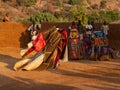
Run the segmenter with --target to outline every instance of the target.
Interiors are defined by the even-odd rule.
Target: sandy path
[[[42,90],[120,90],[120,60],[102,61],[89,61],[85,60],[77,61],[73,61],[62,63],[61,64],[57,70],[37,71],[15,71],[12,69],[15,62],[19,60],[21,58],[19,54],[20,49],[18,48],[7,47],[5,48],[0,48],[0,90]]]

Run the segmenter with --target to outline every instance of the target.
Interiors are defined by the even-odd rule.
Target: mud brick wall
[[[0,22],[0,46],[3,47],[18,47],[22,48],[26,47],[28,42],[30,41],[29,34],[27,30],[27,29],[30,25],[30,23],[24,23],[8,22],[9,23]],[[109,43],[110,47],[118,49],[120,49],[120,24],[109,24],[110,31],[109,34]],[[71,23],[65,22],[56,23],[50,22],[46,22],[42,23],[41,33],[42,32],[44,32],[48,30],[52,27],[55,26],[61,28],[63,28],[67,30]],[[95,26],[96,30],[100,30],[101,25],[100,23],[96,23]]]
[[[111,48],[120,49],[120,24],[110,24],[109,27],[110,28],[109,35],[109,44]]]
[[[1,22],[0,23],[0,47],[22,47],[26,46],[29,40],[28,35],[28,33],[26,31],[27,27],[31,24],[25,23],[18,23],[12,22],[14,23],[8,22],[9,23]]]

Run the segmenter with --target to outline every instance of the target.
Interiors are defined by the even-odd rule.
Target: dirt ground
[[[13,69],[14,63],[21,59],[19,52],[20,52],[20,48],[12,47],[6,47],[2,48],[1,46],[0,51],[0,90],[120,90],[120,60],[102,61],[92,61],[86,60],[76,61],[72,61],[61,63],[59,67],[55,70],[51,70],[35,71],[14,71]]]

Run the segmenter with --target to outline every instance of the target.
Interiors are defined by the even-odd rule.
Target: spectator
[[[96,60],[100,58],[98,58],[100,53],[100,48],[99,50],[100,46],[99,48],[100,44],[100,39],[98,35],[95,35],[94,40],[94,59]]]
[[[95,31],[95,26],[94,21],[91,21],[91,24],[93,28],[92,27],[92,32]]]
[[[105,36],[109,37],[108,36],[109,26],[108,26],[106,21],[104,21],[102,27],[101,25],[101,30],[104,32]]]
[[[94,26],[92,26],[90,21],[88,21],[88,22],[85,28],[86,28],[86,31],[92,31],[93,27]]]
[[[92,26],[90,21],[87,22],[89,23],[85,26],[86,30],[87,38],[88,36],[89,40],[91,40],[92,34],[93,26]]]
[[[83,26],[80,19],[79,21],[78,19],[77,27],[79,34],[82,34],[83,32]]]
[[[6,13],[3,19],[3,22],[9,22],[10,21],[9,16],[9,15],[10,14]]]
[[[70,24],[69,29],[77,29],[77,26],[75,22],[73,21],[71,25]]]

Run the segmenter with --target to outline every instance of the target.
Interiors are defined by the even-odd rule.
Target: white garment
[[[32,46],[33,48],[33,44],[32,41],[27,44],[29,50]]]
[[[70,26],[67,28],[71,30],[71,26]]]
[[[32,27],[33,29],[33,24],[29,26],[27,30],[30,31],[31,31]]]
[[[102,27],[101,27],[105,35],[108,35],[108,31],[109,29],[108,25],[102,25]]]
[[[30,48],[33,47],[33,43],[31,42],[37,38],[37,35],[33,35],[35,36],[32,36],[32,41],[31,40],[27,45],[29,49]]]
[[[33,29],[33,24],[29,26],[27,30],[30,31]],[[35,30],[37,29],[37,25],[41,30],[41,24],[35,24]]]
[[[29,48],[25,49],[24,49],[20,51],[20,55],[23,56],[26,52],[28,49]]]
[[[65,51],[63,59],[60,59],[60,62],[68,62],[68,46],[66,44]]]
[[[91,25],[86,25],[86,29],[92,30],[93,26]]]
[[[83,38],[83,34],[78,35],[80,36],[80,40],[84,39]]]
[[[36,39],[37,35],[33,35],[32,37],[32,41]]]
[[[89,35],[87,34],[91,35],[93,33],[91,31],[87,31],[86,34]]]
[[[35,56],[33,57],[35,58],[24,59],[19,61],[15,63],[14,68],[13,66],[14,70],[17,70],[15,71],[20,70],[27,70],[28,71],[33,70],[39,67],[43,62],[44,55],[41,51],[41,53],[39,53]]]
[[[30,71],[38,68],[43,62],[44,55],[45,54],[41,53],[36,56],[35,57],[32,61],[22,68],[22,70],[25,70]]]

